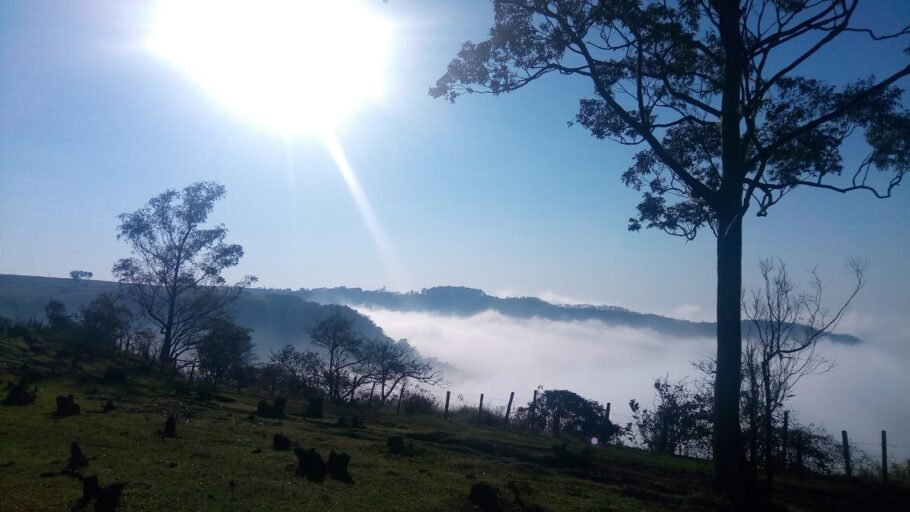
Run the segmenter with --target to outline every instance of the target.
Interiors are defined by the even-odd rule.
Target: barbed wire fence
[[[492,422],[505,426],[508,422],[506,416],[513,418],[519,409],[528,409],[537,397],[543,390],[539,388],[528,392],[510,392],[511,396],[497,394],[493,395],[484,393],[478,394],[466,393],[435,387],[417,385],[412,387],[402,389],[401,397],[406,397],[410,394],[419,394],[434,400],[434,408],[442,415],[448,416],[473,417],[481,421],[484,415],[500,419]],[[849,440],[847,432],[842,430],[841,450],[844,461],[844,470],[848,477],[852,476],[851,460],[851,446],[858,446],[881,448],[880,469],[881,479],[887,483],[889,466],[888,448],[895,448],[910,451],[910,445],[906,444],[889,442],[885,431],[882,431],[882,441],[856,440]],[[606,402],[606,419],[619,426],[635,422],[636,418],[632,415],[614,411],[611,403]],[[862,458],[871,459],[865,452],[860,452]]]

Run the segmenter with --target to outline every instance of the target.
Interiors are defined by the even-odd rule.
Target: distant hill
[[[322,304],[306,301],[297,296],[282,292],[274,293],[268,290],[246,290],[232,306],[232,313],[238,324],[253,329],[253,340],[259,353],[264,356],[269,350],[286,344],[301,345],[309,342],[308,333],[311,328],[329,316],[338,314],[351,320],[355,331],[368,338],[385,336],[382,330],[367,317],[344,305]],[[8,275],[0,275],[0,317],[22,320],[44,318],[44,307],[51,298],[62,302],[70,313],[74,313],[102,292],[118,292],[121,286],[116,282]]]
[[[477,289],[452,286],[442,286],[404,293],[347,287],[290,290],[266,289],[247,289],[234,305],[234,316],[238,323],[254,330],[254,341],[261,353],[288,343],[299,344],[308,342],[308,330],[327,317],[337,313],[351,319],[356,330],[366,337],[385,336],[380,326],[352,308],[363,307],[405,312],[425,312],[444,315],[466,317],[490,310],[515,318],[540,318],[557,321],[596,320],[612,325],[649,329],[673,337],[714,337],[715,323],[688,321],[632,311],[620,307],[599,305],[557,305],[532,297],[495,297]],[[68,311],[75,312],[103,291],[117,292],[120,284],[113,282],[0,274],[0,316],[16,319],[44,318],[44,304],[53,298],[65,304]],[[852,344],[860,342],[859,338],[843,334],[829,336],[833,342]]]
[[[607,324],[649,329],[675,337],[715,337],[715,324],[711,322],[693,322],[651,314],[635,312],[621,307],[601,305],[559,305],[550,303],[535,297],[510,297],[504,298],[488,295],[483,290],[453,286],[440,286],[406,293],[343,287],[331,288],[301,289],[292,293],[306,300],[322,304],[343,304],[355,307],[379,308],[396,311],[415,312],[424,312],[463,317],[490,310],[515,318],[527,318],[536,317],[555,321],[598,320]],[[834,334],[828,337],[834,342],[852,344],[860,342],[855,336],[842,334]],[[744,333],[750,323],[743,321]]]

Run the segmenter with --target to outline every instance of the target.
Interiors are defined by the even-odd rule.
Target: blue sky
[[[426,93],[465,39],[482,40],[493,18],[489,2],[393,1],[386,6],[377,0],[377,9],[396,25],[387,77],[388,91],[382,103],[363,110],[340,130],[341,143],[372,204],[401,272],[392,274],[375,247],[346,186],[324,146],[312,137],[286,139],[233,115],[165,61],[149,53],[144,46],[155,2],[4,2],[0,10],[0,273],[64,276],[72,269],[92,270],[98,278],[109,278],[112,263],[129,252],[115,237],[116,215],[139,207],[154,194],[203,179],[225,183],[229,194],[211,216],[228,227],[231,239],[247,251],[235,275],[255,274],[263,286],[297,288],[341,285],[405,290],[447,284],[477,287],[496,294],[540,295],[546,298],[615,304],[638,310],[709,319],[714,305],[714,239],[705,235],[690,243],[652,231],[631,234],[625,230],[639,195],[623,187],[618,176],[629,164],[632,150],[596,140],[580,127],[568,128],[579,98],[588,94],[587,83],[557,76],[504,97],[466,96],[453,106]],[[910,193],[904,188],[890,201],[809,191],[792,193],[764,219],[746,218],[744,264],[748,285],[760,257],[781,256],[799,279],[816,266],[835,298],[846,292],[844,260],[851,256],[869,258],[869,284],[855,304],[854,317],[910,331],[904,314],[910,304]],[[907,59],[897,51],[873,52],[868,46],[844,44],[806,68],[836,81],[895,68]],[[863,19],[888,28],[910,18],[910,4],[896,0],[870,3]]]

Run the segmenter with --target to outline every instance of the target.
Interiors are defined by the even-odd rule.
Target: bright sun
[[[390,23],[373,12],[370,6],[358,0],[160,0],[149,45],[154,52],[174,63],[228,108],[256,123],[285,134],[308,133],[327,137],[358,109],[382,97],[386,55],[392,32]]]

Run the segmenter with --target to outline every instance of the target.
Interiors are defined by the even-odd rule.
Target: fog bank
[[[485,393],[485,404],[503,405],[512,390],[516,393],[516,404],[526,404],[537,385],[549,389],[568,389],[601,402],[611,402],[615,420],[628,422],[628,400],[636,397],[646,408],[652,404],[654,379],[668,374],[671,380],[700,377],[690,363],[714,353],[715,340],[706,338],[677,338],[646,329],[612,326],[599,321],[556,321],[537,318],[518,319],[490,311],[467,317],[361,308],[361,312],[371,317],[388,335],[396,339],[405,338],[426,356],[435,357],[458,368],[447,373],[454,401],[463,396],[463,403],[474,405],[478,394]],[[832,435],[848,429],[852,439],[862,442],[879,440],[881,430],[889,431],[889,444],[905,446],[888,447],[890,459],[910,457],[910,402],[905,395],[910,389],[910,375],[906,370],[908,349],[895,341],[902,332],[890,330],[892,342],[888,344],[872,324],[863,328],[861,315],[846,319],[842,331],[861,335],[866,342],[855,346],[822,342],[818,351],[838,364],[829,374],[807,377],[796,387],[796,396],[788,405],[800,422],[824,425]],[[871,455],[879,455],[877,446],[859,446]]]

